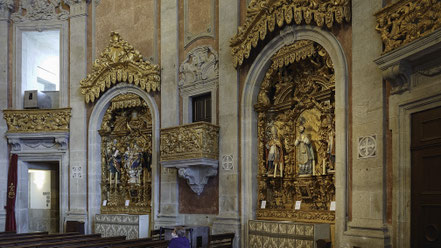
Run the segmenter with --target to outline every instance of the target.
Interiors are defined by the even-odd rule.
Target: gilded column
[[[160,53],[161,67],[161,109],[164,110],[161,114],[161,128],[176,126],[179,124],[179,110],[178,85],[177,87],[178,77],[179,62],[178,53],[178,0],[162,0],[160,6],[160,38],[161,49]],[[177,220],[178,210],[178,187],[176,169],[163,168],[161,165],[160,209],[158,217],[155,216],[155,228],[162,225],[175,224],[180,221]],[[168,114],[163,114],[165,112]]]
[[[70,10],[70,35],[69,39],[70,45],[70,62],[69,60],[70,70],[69,82],[70,88],[70,105],[72,112],[69,146],[70,150],[69,167],[69,175],[70,179],[69,192],[69,209],[66,218],[70,220],[79,220],[86,221],[87,211],[87,178],[86,174],[87,158],[87,123],[86,108],[84,102],[84,98],[80,92],[80,80],[86,77],[87,73],[86,69],[87,61],[87,2],[84,0],[69,0]],[[79,176],[72,173],[73,168],[80,171]],[[86,222],[86,227],[90,226],[90,222]],[[90,233],[90,230],[85,231]]]
[[[219,216],[215,221],[213,225],[213,232],[217,233],[234,232],[238,235],[240,231],[239,202],[239,176],[238,172],[239,130],[239,90],[238,73],[232,65],[232,59],[230,45],[230,40],[235,34],[239,21],[239,2],[234,0],[224,0],[219,2],[219,124],[220,128],[219,157]],[[236,238],[236,247],[240,246],[240,239]]]
[[[8,53],[9,45],[8,47],[9,38],[10,12],[13,7],[13,0],[0,0],[0,45],[0,69],[0,110],[6,109],[8,108],[8,77],[9,79],[8,70]],[[6,188],[8,164],[8,150],[6,137],[2,134],[0,137],[0,206],[6,205]],[[6,123],[3,117],[3,112],[0,111],[0,133],[3,134],[7,131]],[[5,226],[5,211],[2,207],[0,210],[0,231],[3,231]]]

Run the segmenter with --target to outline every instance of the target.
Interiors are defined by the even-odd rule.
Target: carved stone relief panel
[[[266,74],[257,97],[257,103],[254,108],[258,114],[258,206],[257,217],[264,219],[290,219],[298,221],[332,222],[334,218],[334,213],[328,210],[330,202],[335,200],[335,118],[334,114],[335,102],[335,84],[333,64],[327,52],[319,44],[306,40],[300,40],[279,50],[272,58],[273,62]],[[295,201],[302,201],[301,208],[294,211]]]
[[[18,11],[11,15],[11,19],[15,22],[37,21],[40,20],[67,20],[69,17],[69,11],[64,9],[63,8],[62,0],[22,0],[18,6]],[[63,2],[69,5],[71,1],[65,1]]]
[[[218,71],[218,56],[216,51],[210,46],[201,46],[193,49],[188,53],[186,58],[179,68],[179,88],[183,101],[183,120],[184,124],[191,123],[191,108],[189,108],[191,97],[194,96],[206,93],[211,92],[211,97],[212,123],[216,124],[216,113],[217,93],[219,76]]]
[[[150,212],[151,208],[151,178],[152,138],[152,120],[149,108],[145,102],[138,96],[134,94],[129,93],[117,96],[112,101],[103,118],[102,124],[99,132],[101,136],[101,186],[102,200],[106,202],[101,207],[101,213],[108,214],[145,214]]]
[[[358,158],[366,158],[375,157],[376,155],[377,148],[376,135],[370,135],[372,136],[359,137],[358,140]]]

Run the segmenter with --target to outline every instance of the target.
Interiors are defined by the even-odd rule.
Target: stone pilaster
[[[239,91],[238,73],[233,67],[230,44],[230,39],[235,35],[239,20],[239,5],[238,1],[232,0],[219,1],[219,124],[220,128],[219,155],[219,215],[213,223],[212,233],[236,232],[235,247],[240,247],[240,242],[239,189],[238,161],[239,149]]]
[[[13,0],[0,0],[0,43],[5,45],[0,46],[0,110],[6,109],[8,108],[8,83],[9,75],[8,60],[9,38],[10,12],[13,7]],[[0,231],[3,231],[5,226],[5,211],[2,206],[6,205],[6,193],[7,173],[9,164],[7,140],[5,136],[1,134],[0,139],[0,209]],[[6,123],[3,117],[3,112],[0,111],[0,133],[3,134],[7,131]]]
[[[161,128],[176,126],[179,124],[179,107],[178,88],[177,84],[178,80],[178,70],[179,66],[178,49],[178,1],[174,0],[162,0],[160,8],[160,20],[161,26],[160,33],[161,41],[160,39],[161,49],[160,53],[161,61],[161,111]],[[159,216],[155,216],[155,228],[164,225],[176,224],[178,222],[177,218],[178,212],[178,187],[176,169],[161,167],[160,209]]]
[[[80,92],[80,80],[86,77],[87,73],[86,69],[87,63],[87,2],[83,0],[69,1],[70,7],[70,35],[69,39],[70,45],[70,62],[69,60],[70,70],[69,82],[70,90],[70,106],[72,109],[72,115],[70,125],[70,141],[69,145],[70,149],[69,168],[70,181],[69,190],[70,203],[68,212],[66,214],[66,219],[82,220],[86,220],[87,206],[87,183],[86,179],[87,151],[87,125],[86,106],[84,101],[84,97]],[[75,169],[77,173],[74,175],[71,171]]]
[[[353,101],[352,110],[352,132],[352,138],[349,142],[352,147],[352,185],[348,185],[352,188],[351,202],[352,206],[352,219],[348,223],[345,239],[339,246],[376,247],[389,247],[389,235],[386,226],[386,200],[384,196],[386,191],[385,158],[384,154],[385,150],[384,144],[385,124],[384,120],[385,112],[383,85],[383,80],[381,72],[372,61],[381,54],[382,48],[381,40],[375,30],[376,22],[374,13],[382,8],[382,0],[369,1],[355,0],[352,4],[352,79],[352,97]]]

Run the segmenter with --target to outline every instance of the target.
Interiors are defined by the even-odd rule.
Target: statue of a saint
[[[308,175],[312,174],[315,175],[315,160],[313,148],[309,139],[305,133],[305,129],[303,125],[299,125],[299,137],[295,140],[295,144],[294,144],[297,148],[296,154],[298,166],[299,166],[299,175]]]
[[[126,169],[128,172],[129,178],[128,183],[135,184],[139,184],[141,180],[140,181],[141,169],[141,165],[142,153],[138,151],[138,146],[135,144],[131,144],[127,149],[127,150],[124,155],[125,161],[125,165]]]
[[[107,147],[106,156],[109,173],[109,181],[111,186],[113,181],[115,186],[117,185],[120,177],[121,169],[121,156],[118,149],[116,147],[116,141],[115,139],[113,145],[110,145]]]
[[[272,126],[271,131],[272,139],[266,143],[266,154],[267,162],[266,160],[267,171],[267,175],[270,176],[276,177],[277,175],[277,170],[279,170],[279,176],[283,178],[284,160],[284,156],[283,151],[282,144],[279,139],[277,134],[277,130],[275,126]]]

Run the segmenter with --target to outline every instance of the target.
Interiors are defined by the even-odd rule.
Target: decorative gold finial
[[[125,83],[134,84],[147,92],[154,91],[160,91],[160,67],[151,63],[148,61],[144,61],[142,56],[139,51],[135,50],[133,46],[126,41],[122,39],[118,32],[111,32],[110,37],[110,44],[104,49],[99,58],[95,60],[92,71],[85,79],[81,80],[81,92],[85,97],[86,103],[93,102],[100,97],[100,94],[118,83]]]

